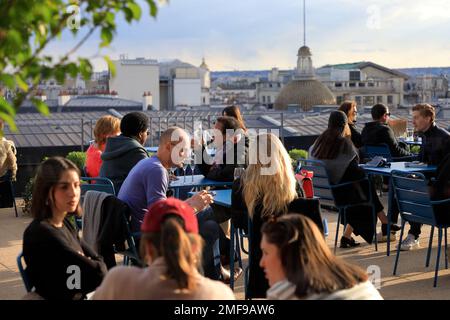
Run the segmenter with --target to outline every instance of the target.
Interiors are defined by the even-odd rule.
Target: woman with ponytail
[[[229,287],[220,282],[211,280],[202,276],[198,270],[201,264],[202,240],[198,233],[198,224],[197,219],[192,208],[184,202],[174,198],[169,198],[155,202],[150,206],[141,226],[141,255],[149,266],[145,268],[129,267],[122,266],[113,268],[107,275],[105,279],[94,295],[95,300],[146,300],[169,299],[173,300],[184,299],[208,300],[213,299],[234,299],[233,293]]]

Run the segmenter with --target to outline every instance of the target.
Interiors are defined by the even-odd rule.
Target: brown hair
[[[415,105],[412,109],[412,111],[418,111],[422,117],[431,117],[431,121],[434,122],[435,120],[435,108],[429,104],[423,103],[424,104],[419,104]]]
[[[95,125],[94,131],[94,135],[95,141],[98,145],[106,143],[106,140],[107,136],[120,132],[120,119],[117,118],[109,115],[105,115],[98,119]]]
[[[353,108],[357,106],[356,102],[354,101],[349,101],[349,100],[343,102],[338,109],[338,110],[342,111],[347,115],[349,124],[350,123],[353,123],[355,119],[354,118],[353,112],[350,112],[354,109]]]
[[[53,213],[51,207],[51,202],[55,203],[54,196],[54,188],[61,178],[64,171],[71,170],[75,171],[80,177],[80,171],[76,165],[68,159],[61,157],[52,157],[42,162],[39,166],[35,177],[34,178],[34,184],[32,196],[31,213],[34,219],[40,220],[44,220],[52,217]],[[81,210],[80,206],[78,203],[76,210],[69,214],[81,215]]]
[[[236,129],[241,129],[241,127],[237,119],[230,116],[220,116],[222,117],[218,117],[216,121],[222,124],[222,134],[226,135],[226,130],[229,129],[238,130]]]
[[[166,277],[175,280],[179,289],[194,290],[196,286],[195,279],[195,275],[198,269],[201,260],[202,240],[198,234],[186,233],[184,229],[184,222],[178,215],[167,215],[161,225],[161,233],[143,233],[141,239],[140,251],[142,257],[145,257],[148,246],[152,246],[155,255],[153,259],[160,256],[164,258],[167,269]],[[197,247],[198,254],[194,254],[193,246]]]
[[[367,281],[368,277],[366,273],[360,268],[350,264],[332,254],[326,243],[323,235],[313,221],[304,215],[290,213],[281,217],[274,221],[270,221],[265,223],[262,228],[262,232],[268,242],[278,247],[281,261],[284,271],[289,282],[293,283],[296,287],[295,293],[297,297],[303,298],[311,294],[325,294],[344,289],[348,289],[362,282]]]
[[[224,116],[229,116],[235,118],[238,122],[240,126],[240,128],[244,130],[245,131],[247,131],[242,115],[238,106],[232,105],[233,106],[229,106],[223,109],[222,114]]]

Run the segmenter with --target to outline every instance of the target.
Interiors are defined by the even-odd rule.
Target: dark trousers
[[[414,222],[410,222],[410,228],[408,232],[408,234],[413,234],[416,239],[419,238],[420,234],[421,234],[421,230],[422,224]]]

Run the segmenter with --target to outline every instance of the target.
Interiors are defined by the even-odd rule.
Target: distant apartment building
[[[110,90],[117,92],[120,98],[141,102],[144,94],[150,92],[152,99],[152,106],[153,110],[160,110],[160,89],[159,82],[160,74],[158,62],[153,59],[138,58],[134,59],[129,59],[122,55],[119,60],[113,61],[116,69],[116,76],[109,79],[109,86]]]
[[[256,87],[255,83],[249,83],[245,80],[243,80],[230,83],[224,83],[216,85],[214,89],[211,90],[211,99],[214,103],[219,104],[252,104],[256,103]]]
[[[450,97],[448,91],[449,91],[448,80],[447,76],[441,75],[438,76],[434,75],[420,75],[416,77],[412,77],[407,81],[405,83],[405,99],[409,104],[422,103],[420,102],[432,103],[436,103],[440,99]]]
[[[371,62],[357,62],[353,63],[330,65],[326,65],[320,68],[316,69],[316,75],[320,81],[328,87],[334,95],[338,104],[345,100],[355,100],[359,106],[371,106],[377,103],[383,103],[391,107],[396,107],[404,104],[404,84],[408,77],[407,75]]]
[[[256,97],[257,103],[272,108],[275,101],[284,85],[288,83],[293,77],[293,70],[280,70],[277,68],[272,68],[272,70],[270,71],[267,79],[263,79],[255,84],[256,86]]]

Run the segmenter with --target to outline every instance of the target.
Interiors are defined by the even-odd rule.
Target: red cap
[[[179,216],[183,219],[186,232],[198,234],[198,223],[197,218],[194,213],[194,209],[185,202],[175,198],[171,197],[166,199],[160,200],[151,205],[148,209],[148,211],[141,226],[141,230],[143,233],[152,232],[161,232],[161,223],[166,215],[170,215],[171,214]]]

